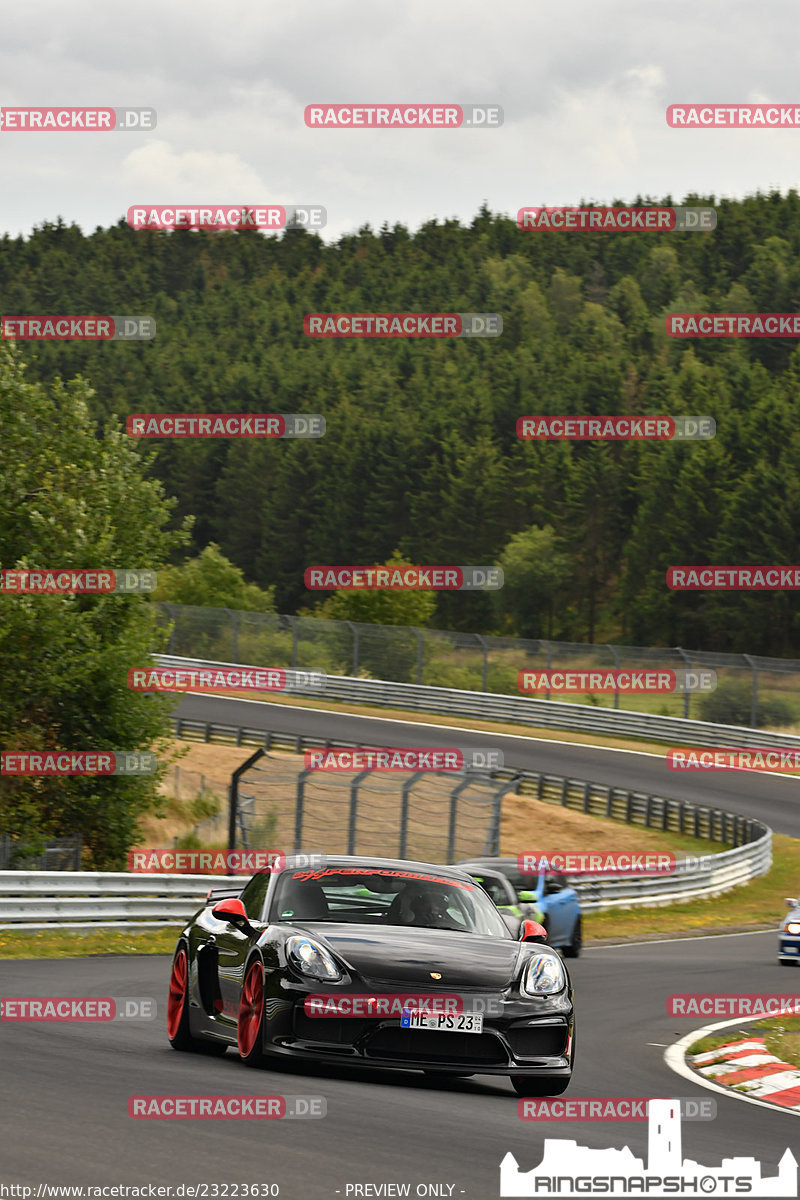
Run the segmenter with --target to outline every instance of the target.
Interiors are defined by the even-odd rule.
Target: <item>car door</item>
[[[237,1021],[245,964],[253,939],[251,935],[236,928],[232,923],[214,919],[218,928],[214,931],[213,941],[216,952],[216,965],[221,1007],[219,1018],[222,1023]],[[241,894],[241,899],[249,920],[257,926],[260,922],[271,873],[265,871],[251,878]]]
[[[571,939],[571,891],[564,876],[554,872],[544,872],[540,884],[539,893],[543,900],[542,907],[546,914],[549,942],[554,945],[563,945]]]

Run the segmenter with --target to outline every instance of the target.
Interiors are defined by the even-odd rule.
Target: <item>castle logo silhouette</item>
[[[682,1159],[680,1104],[678,1100],[652,1099],[649,1106],[648,1162],[635,1157],[627,1146],[622,1149],[592,1149],[565,1139],[545,1139],[542,1160],[538,1167],[522,1173],[513,1155],[508,1151],[500,1166],[500,1197],[533,1197],[540,1198],[600,1194],[606,1196],[689,1197],[746,1195],[756,1197],[798,1197],[798,1164],[792,1152],[788,1147],[780,1160],[777,1175],[762,1178],[760,1162],[752,1157],[723,1158],[720,1166],[707,1168],[692,1160]]]

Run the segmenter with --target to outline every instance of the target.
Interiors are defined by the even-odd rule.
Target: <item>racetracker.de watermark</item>
[[[680,748],[667,750],[666,762],[669,769],[675,771],[688,771],[760,770],[794,772],[800,771],[800,750],[767,748],[714,748],[713,750]]]
[[[0,341],[49,341],[53,340],[70,341],[132,341],[153,340],[156,335],[156,322],[152,316],[108,316],[89,315],[75,316],[53,315],[0,316]]]
[[[126,418],[126,432],[129,436],[147,438],[320,438],[326,433],[326,419],[320,414],[215,414],[199,415],[177,414],[133,414]]]
[[[466,1012],[464,996],[457,994],[429,994],[425,995],[397,993],[375,994],[328,994],[306,996],[304,1003],[305,1015],[312,1018],[401,1018],[404,1011],[413,1011],[433,1016],[442,1015],[458,1015]],[[488,1001],[498,1002],[489,996]],[[486,1011],[477,1008],[471,1011]]]
[[[564,1120],[572,1121],[579,1120],[591,1121],[648,1120],[649,1108],[653,1097],[572,1097],[568,1099],[549,1098],[543,1099],[519,1099],[518,1104],[518,1117],[523,1120],[553,1121]],[[714,1120],[717,1115],[717,1102],[712,1098],[693,1098],[674,1098],[673,1102],[680,1104],[680,1118],[691,1121]]]
[[[250,875],[260,872],[280,872],[285,868],[286,856],[283,851],[272,849],[229,850],[225,851],[203,850],[174,850],[159,848],[140,848],[127,853],[127,870],[134,873],[223,874],[243,874]],[[314,856],[323,860],[322,865],[328,860],[322,856]]]
[[[277,1119],[320,1118],[327,1116],[327,1101],[323,1096],[241,1095],[214,1095],[153,1094],[131,1096],[126,1104],[129,1117],[143,1119]]]
[[[463,750],[455,748],[344,748],[328,747],[324,749],[304,751],[304,766],[307,771],[341,771],[345,772],[362,771],[442,771],[455,773],[480,770],[484,771],[501,769],[504,765],[503,754],[498,750]]]
[[[167,692],[192,691],[245,690],[262,691],[325,691],[326,677],[322,672],[272,668],[251,668],[222,665],[214,668],[190,667],[182,668],[166,667],[132,668],[128,671],[128,688],[135,691],[163,691]]]
[[[735,313],[729,314],[702,312],[669,313],[665,318],[665,330],[669,337],[771,337],[800,338],[800,313]]]
[[[558,416],[530,415],[517,418],[516,435],[522,440],[574,440],[578,441],[593,440],[603,441],[632,440],[708,440],[716,436],[716,421],[708,416],[651,416],[635,417],[618,415],[610,416]]]
[[[27,594],[129,594],[148,593],[154,591],[157,585],[157,575],[155,571],[138,569],[116,570],[99,568],[81,569],[40,568],[34,569],[0,569],[0,593]]]
[[[306,336],[330,338],[424,337],[437,338],[498,337],[503,331],[502,315],[495,313],[454,313],[450,312],[428,313],[343,313],[330,312],[305,314],[303,328]]]
[[[0,108],[0,129],[4,132],[103,131],[150,131],[155,129],[157,124],[156,110],[151,107],[30,107],[19,108],[7,106]]]
[[[785,1014],[800,1014],[800,995],[762,994],[676,994],[668,997],[666,1005],[667,1015],[673,1017],[715,1016],[736,1018],[774,1016]]]
[[[800,590],[800,566],[710,566],[682,565],[668,567],[666,574],[667,587],[673,590],[688,591],[759,591]]]
[[[550,231],[621,232],[710,231],[717,227],[717,214],[715,208],[705,207],[626,206],[615,207],[597,206],[567,206],[537,207],[520,207],[517,216],[517,225],[522,230],[535,231],[546,230]]]
[[[790,104],[684,104],[670,104],[666,110],[666,121],[669,126],[675,128],[800,128],[800,105]]]
[[[13,1021],[70,1021],[155,1020],[158,1014],[157,1001],[152,997],[98,997],[6,996],[0,998],[0,1020]]]
[[[542,871],[567,874],[658,875],[675,873],[677,862],[674,853],[659,853],[650,851],[594,852],[562,852],[539,851],[520,853],[517,857],[517,868],[523,874],[537,874]]]
[[[152,751],[112,751],[108,750],[72,751],[55,749],[46,751],[30,751],[8,750],[0,752],[0,775],[26,776],[121,775],[132,776],[150,775],[156,771],[158,763],[157,757]]]
[[[637,694],[655,693],[712,692],[717,688],[717,675],[713,670],[663,669],[595,669],[581,670],[548,669],[522,670],[518,672],[518,689],[522,692],[546,692],[569,693],[602,692]]]
[[[501,568],[493,566],[374,566],[309,566],[303,574],[306,590],[408,590],[441,591],[497,590],[504,585],[504,574]]]
[[[459,104],[387,103],[366,104],[314,104],[305,106],[304,117],[305,125],[310,128],[402,128],[406,129],[463,128],[497,128],[503,124],[504,117],[503,108],[496,104]]]
[[[179,204],[133,205],[127,211],[127,224],[135,230],[152,229],[278,230],[296,228],[314,229],[323,228],[327,222],[327,211],[323,205]]]

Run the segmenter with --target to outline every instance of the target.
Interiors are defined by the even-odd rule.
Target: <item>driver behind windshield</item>
[[[463,919],[459,921],[448,911],[449,897],[447,893],[438,888],[413,884],[405,887],[393,904],[395,911],[392,915],[398,924],[438,928],[464,929]]]

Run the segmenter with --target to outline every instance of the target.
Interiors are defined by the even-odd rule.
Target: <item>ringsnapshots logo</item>
[[[800,566],[713,566],[681,565],[668,567],[666,574],[666,582],[668,589],[680,591],[800,591]]]
[[[0,776],[142,776],[154,774],[158,765],[157,755],[150,751],[114,751],[106,750],[86,751],[68,751],[55,749],[46,751],[28,751],[10,750],[0,751]]]
[[[665,329],[668,336],[678,338],[718,337],[761,338],[773,337],[784,338],[800,338],[800,313],[734,313],[684,312],[668,314],[665,318]]]
[[[0,340],[9,341],[112,341],[152,341],[156,335],[156,322],[152,316],[96,316],[30,315],[26,316],[0,316]]]
[[[130,437],[179,439],[228,438],[236,439],[243,438],[280,439],[285,438],[320,438],[326,434],[326,419],[320,414],[225,414],[199,415],[177,414],[133,414],[126,418],[126,432]]]
[[[243,1095],[220,1095],[151,1094],[131,1096],[127,1103],[127,1113],[133,1119],[276,1119],[321,1118],[327,1116],[327,1101],[323,1096]]]
[[[17,1021],[28,1022],[51,1021],[61,1022],[114,1021],[154,1021],[158,1015],[158,1005],[154,997],[88,997],[6,996],[0,998],[0,1021]]]
[[[518,1104],[518,1117],[523,1120],[550,1121],[566,1120],[571,1121],[643,1121],[649,1119],[651,1104],[655,1097],[571,1097],[567,1099],[550,1098],[542,1099],[519,1099]],[[715,1120],[717,1115],[717,1102],[712,1098],[693,1098],[675,1098],[674,1102],[679,1105],[682,1120],[693,1121]]]
[[[675,873],[677,861],[674,853],[645,851],[639,852],[627,850],[618,852],[609,851],[597,852],[527,852],[519,854],[517,858],[518,869],[522,874],[530,875],[548,872],[570,875],[588,874],[593,875],[666,875]]]
[[[717,228],[717,214],[715,208],[705,207],[624,206],[615,207],[596,206],[555,206],[551,207],[525,207],[518,209],[517,224],[520,229],[531,231],[636,232],[695,231],[706,232]]]
[[[573,1139],[545,1139],[541,1163],[527,1171],[521,1171],[514,1155],[508,1151],[500,1163],[500,1196],[549,1198],[582,1195],[670,1197],[701,1197],[713,1194],[720,1196],[742,1194],[769,1198],[797,1196],[797,1162],[788,1147],[782,1156],[776,1176],[763,1176],[761,1163],[753,1157],[728,1157],[715,1167],[707,1167],[682,1156],[681,1100],[653,1098],[648,1102],[648,1161],[634,1156],[628,1146],[621,1149],[599,1148],[580,1145]]]
[[[726,104],[672,104],[666,108],[666,121],[671,128],[800,128],[800,106],[783,104],[762,104]]]
[[[479,771],[483,772],[502,769],[504,764],[502,751],[496,750],[463,750],[456,748],[344,748],[329,747],[322,749],[304,751],[304,767],[306,771],[357,772],[365,771],[408,772],[428,771],[457,773]]]
[[[123,131],[152,131],[157,127],[157,111],[151,107],[0,107],[0,131],[5,132]]]
[[[309,566],[304,573],[304,583],[307,590],[386,590],[454,591],[499,590],[504,584],[503,569],[492,566],[382,566]]]
[[[350,129],[357,128],[386,129],[499,128],[503,123],[504,117],[503,108],[496,104],[430,104],[410,103],[394,104],[388,103],[352,104],[325,104],[307,105],[304,114],[305,126],[316,129],[329,128]]]
[[[708,416],[645,416],[641,417],[621,416],[556,416],[532,415],[518,418],[516,428],[518,439],[533,441],[593,441],[648,440],[659,441],[708,440],[716,436],[716,421]]]
[[[221,664],[217,667],[174,667],[160,666],[144,668],[131,668],[128,672],[127,686],[133,691],[154,692],[209,692],[231,690],[249,690],[261,692],[325,691],[326,677],[322,672],[272,668],[250,668]]]
[[[159,848],[142,848],[127,852],[127,870],[134,873],[159,874],[164,873],[187,874],[210,874],[214,875],[233,874],[251,875],[263,872],[281,872],[286,864],[286,856],[283,851],[272,849],[257,849],[218,851],[210,850],[179,850]]]
[[[800,750],[767,748],[715,748],[711,750],[692,748],[675,748],[667,751],[666,760],[668,768],[673,771],[697,771],[754,770],[793,773],[800,772]]]
[[[580,670],[549,669],[521,670],[518,674],[518,689],[525,693],[547,692],[570,693],[607,692],[611,693],[646,694],[696,692],[709,693],[717,688],[717,676],[713,670],[665,669],[594,669]]]
[[[139,594],[153,592],[158,584],[156,571],[138,569],[118,570],[95,568],[90,569],[27,568],[25,569],[0,569],[0,593],[15,594]]]
[[[312,337],[331,338],[353,338],[408,337],[441,338],[497,337],[503,332],[502,315],[495,313],[454,313],[450,312],[428,313],[343,313],[329,312],[305,314],[303,325],[305,334]]]
[[[163,230],[186,229],[239,230],[246,229],[268,231],[276,231],[295,228],[320,229],[327,224],[327,210],[323,205],[173,204],[156,205],[131,205],[127,212],[127,224],[134,230],[157,229]]]

